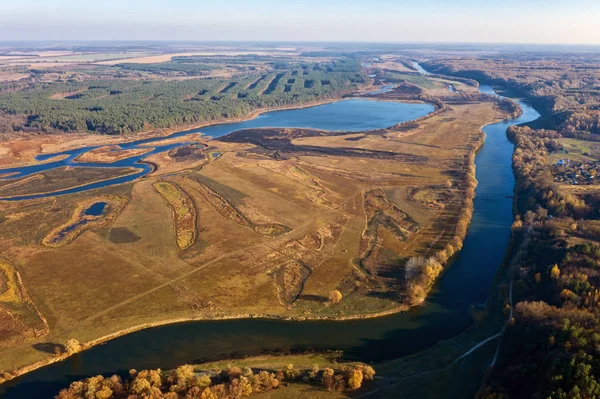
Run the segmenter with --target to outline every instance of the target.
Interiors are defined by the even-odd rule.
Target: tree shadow
[[[56,354],[61,353],[65,351],[65,349],[64,345],[56,343],[49,342],[45,342],[43,343],[37,343],[32,345],[33,348],[39,351],[47,353]]]
[[[303,294],[298,297],[298,299],[302,300],[311,301],[317,302],[324,303],[328,301],[328,298],[324,296],[319,295]]]

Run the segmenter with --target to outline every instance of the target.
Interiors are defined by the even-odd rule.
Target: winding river
[[[374,319],[337,322],[333,321],[309,321],[295,322],[260,319],[188,322],[147,329],[115,339],[71,357],[62,362],[50,365],[20,377],[0,387],[0,395],[5,398],[46,398],[57,392],[71,381],[95,374],[108,374],[135,369],[157,368],[168,369],[184,363],[192,363],[224,356],[240,356],[257,354],[265,350],[314,349],[344,349],[346,358],[372,362],[383,361],[423,350],[442,340],[458,335],[471,325],[469,306],[486,300],[494,277],[507,247],[512,219],[512,200],[506,197],[513,195],[514,181],[511,165],[513,146],[506,137],[506,129],[511,125],[525,123],[536,119],[540,116],[531,106],[519,100],[524,114],[516,119],[487,125],[484,129],[486,140],[476,157],[478,187],[476,191],[473,218],[462,250],[451,267],[443,276],[424,304],[407,312]],[[341,127],[336,119],[335,130],[362,130],[365,126],[354,122]],[[495,94],[490,86],[481,86],[481,92]],[[306,110],[289,111],[289,115]]]
[[[385,128],[401,122],[408,121],[430,113],[435,109],[431,104],[376,101],[363,98],[352,98],[344,100],[306,108],[267,112],[255,118],[241,122],[210,125],[202,128],[182,131],[170,135],[137,140],[117,145],[124,150],[141,149],[149,149],[149,152],[111,163],[100,163],[78,162],[77,157],[102,146],[91,146],[54,153],[37,155],[36,160],[46,162],[20,167],[0,169],[0,175],[7,175],[6,179],[17,179],[60,167],[75,167],[119,168],[128,167],[136,169],[135,173],[105,181],[91,183],[76,187],[48,193],[3,198],[0,188],[0,200],[22,200],[69,194],[118,184],[129,183],[152,172],[152,166],[142,160],[151,155],[194,143],[186,141],[160,145],[161,141],[177,138],[199,133],[216,138],[238,130],[250,128],[281,127],[310,128],[331,131],[360,131]],[[384,86],[379,90],[369,94],[376,94],[386,92],[394,86]],[[59,156],[60,160],[51,160]]]

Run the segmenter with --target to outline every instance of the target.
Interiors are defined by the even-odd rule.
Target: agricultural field
[[[595,162],[600,161],[600,141],[589,141],[578,139],[562,138],[558,140],[560,148],[556,151],[550,153],[548,157],[550,163],[556,164],[561,159],[566,160],[570,160],[578,162]]]

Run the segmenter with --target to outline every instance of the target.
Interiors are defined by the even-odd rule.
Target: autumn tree
[[[335,374],[334,370],[330,368],[326,368],[323,373],[322,377],[322,381],[328,391],[332,391],[334,389],[335,385]]]
[[[82,350],[82,346],[79,341],[73,338],[72,338],[67,341],[67,342],[65,346],[65,351],[70,355],[77,353]]]
[[[357,368],[354,369],[349,371],[348,378],[348,386],[351,390],[355,390],[360,388],[362,385],[363,378],[363,374],[361,370]]]
[[[333,290],[329,295],[329,302],[333,304],[338,303],[342,300],[342,293],[338,290]]]
[[[554,264],[550,270],[550,274],[551,278],[555,280],[559,278],[560,276],[560,270],[557,264]]]
[[[212,388],[206,387],[202,392],[199,398],[200,399],[217,399],[217,397],[215,393],[210,389]]]

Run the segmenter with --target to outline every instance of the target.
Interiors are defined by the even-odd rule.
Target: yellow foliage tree
[[[65,346],[65,348],[66,352],[70,355],[78,352],[81,351],[82,347],[78,340],[72,338],[68,340]]]
[[[339,290],[335,290],[331,292],[329,296],[329,301],[332,303],[339,303],[342,299],[342,294]]]
[[[355,369],[351,371],[350,372],[348,378],[348,385],[351,390],[355,390],[360,388],[362,385],[363,378],[363,374],[361,370],[359,369]]]
[[[292,364],[287,364],[286,368],[283,371],[284,377],[288,380],[293,380],[296,378],[297,374],[296,370],[294,370],[294,365]]]
[[[443,268],[440,263],[439,263],[435,261],[431,261],[424,267],[424,272],[427,277],[431,281],[435,280],[439,275],[442,272]]]
[[[172,388],[175,392],[184,392],[188,388],[194,377],[194,370],[193,366],[189,365],[183,365],[178,367],[170,378],[175,382]]]
[[[200,399],[217,399],[216,395],[212,392],[211,388],[207,387],[202,392],[200,396]]]
[[[249,396],[251,395],[253,391],[252,386],[248,378],[244,376],[243,375],[240,379],[240,384],[241,392],[243,396]]]
[[[425,290],[421,286],[417,285],[416,285],[409,287],[409,288],[407,292],[409,301],[412,304],[417,304],[423,302],[425,298],[426,294]]]
[[[551,268],[550,273],[550,275],[552,279],[558,279],[560,276],[560,270],[557,264],[556,264]]]
[[[136,378],[131,385],[131,389],[130,387],[131,392],[137,395],[142,395],[149,394],[152,388],[150,382],[145,379],[141,378]]]
[[[560,297],[563,299],[570,299],[576,296],[576,294],[572,291],[568,289],[564,288],[560,293]]]
[[[203,387],[208,387],[210,386],[212,382],[210,376],[205,374],[205,375],[200,376],[196,377],[194,381],[194,385],[200,387],[205,388]]]
[[[366,365],[358,365],[356,368],[362,371],[363,376],[365,381],[366,380],[374,380],[375,372],[375,371],[372,366]]]

